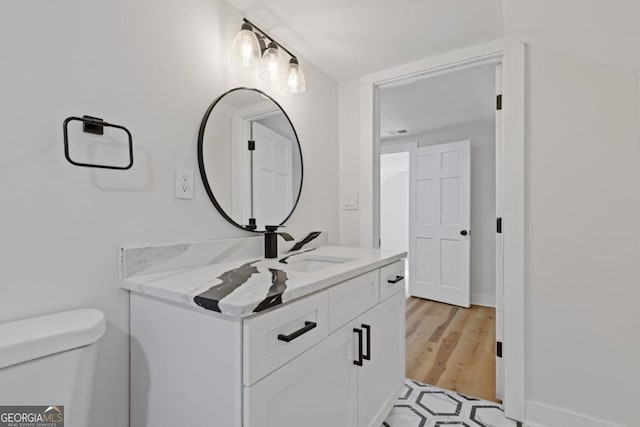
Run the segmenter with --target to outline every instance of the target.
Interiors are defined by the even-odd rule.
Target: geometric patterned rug
[[[505,417],[501,405],[491,402],[465,396],[461,394],[407,379],[405,383],[405,389],[382,426],[383,427],[450,427],[454,426],[475,427],[517,427],[516,422]]]

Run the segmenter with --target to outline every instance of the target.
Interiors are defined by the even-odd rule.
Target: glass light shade
[[[277,82],[283,80],[286,74],[286,66],[283,57],[275,43],[271,42],[268,47],[264,52],[262,56],[262,61],[260,67],[260,77],[265,80],[272,82]]]
[[[244,22],[239,33],[235,37],[232,44],[232,51],[231,60],[235,63],[244,67],[257,67],[260,63],[261,49],[256,34],[252,31],[252,27]]]
[[[306,91],[306,83],[304,74],[296,58],[292,58],[289,63],[286,81],[286,89],[291,93],[301,93]]]

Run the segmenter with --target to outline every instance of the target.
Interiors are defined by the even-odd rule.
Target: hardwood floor
[[[495,308],[473,306],[468,309],[413,297],[409,297],[407,301],[406,322],[406,377],[412,379],[474,397],[496,402],[495,393]]]

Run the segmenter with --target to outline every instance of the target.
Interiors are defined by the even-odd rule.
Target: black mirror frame
[[[229,222],[233,225],[243,230],[261,234],[265,230],[252,230],[234,221],[224,210],[215,197],[212,187],[209,183],[205,169],[203,150],[205,129],[209,118],[214,108],[226,95],[239,90],[248,90],[256,92],[274,103],[285,116],[291,127],[295,136],[300,157],[301,166],[300,187],[295,202],[286,218],[278,225],[281,226],[289,219],[295,210],[299,202],[303,186],[304,178],[304,165],[300,141],[296,130],[291,120],[286,112],[277,101],[259,89],[247,87],[237,87],[227,91],[214,100],[205,113],[201,123],[198,135],[197,153],[200,176],[208,196],[211,201],[220,214]]]

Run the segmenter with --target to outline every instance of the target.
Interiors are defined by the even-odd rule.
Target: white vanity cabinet
[[[357,372],[353,363],[353,324],[348,324],[334,333],[311,350],[303,354],[256,384],[244,388],[244,427],[298,427],[357,426]]]
[[[179,425],[210,427],[380,427],[401,392],[404,380],[405,300],[403,279],[397,280],[402,274],[404,261],[398,261],[251,317],[235,319],[131,293],[131,427],[172,427]]]
[[[245,414],[245,427],[313,427],[340,426],[377,427],[381,425],[400,392],[404,377],[404,293],[397,293],[391,298],[365,312],[355,321],[350,321],[312,349],[284,366],[253,386],[244,388]]]
[[[377,427],[381,425],[399,395],[404,382],[405,370],[405,297],[404,292],[399,292],[362,315],[358,320],[357,328],[363,328],[363,341],[371,343],[364,346],[370,348],[369,356],[357,370],[358,374],[358,427]]]

